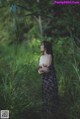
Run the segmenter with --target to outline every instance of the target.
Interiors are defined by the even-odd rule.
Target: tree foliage
[[[38,63],[39,56],[40,52],[40,42],[45,39],[47,40],[51,40],[53,43],[54,58],[56,70],[57,72],[57,76],[59,84],[58,83],[59,89],[60,103],[58,112],[56,112],[56,114],[60,114],[61,113],[67,115],[67,119],[79,119],[80,117],[80,62],[80,32],[79,34],[80,28],[80,5],[55,5],[52,0],[0,0],[0,68],[0,91],[1,89],[0,97],[0,107],[5,109],[6,107],[10,109],[12,111],[11,116],[11,117],[15,118],[17,114],[23,113],[27,110],[36,108],[37,111],[40,107],[42,102],[40,102],[41,100],[41,86],[41,81],[39,75],[35,72],[37,72],[37,66],[36,62]]]

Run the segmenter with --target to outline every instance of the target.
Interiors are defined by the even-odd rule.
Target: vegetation
[[[80,27],[80,12],[79,14],[80,6],[78,5],[73,6],[71,5],[62,6],[60,5],[54,5],[52,1],[46,0],[40,1],[42,0],[30,0],[16,0],[0,0],[0,92],[1,90],[0,97],[0,109],[9,109],[10,113],[10,118],[12,119],[17,118],[21,119],[30,118],[30,119],[37,118],[43,119],[41,112],[40,113],[42,103],[41,98],[41,91],[42,81],[41,77],[38,73],[37,71],[39,58],[40,56],[40,44],[43,39],[47,40],[52,41],[53,45],[54,57],[55,67],[57,76],[59,93],[59,102],[58,109],[55,115],[57,115],[56,119],[61,117],[63,119],[79,119],[80,115],[80,33],[79,35]]]

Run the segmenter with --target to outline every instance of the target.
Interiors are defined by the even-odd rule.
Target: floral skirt
[[[53,72],[48,72],[50,73],[46,73],[42,75],[42,94],[43,108],[45,111],[53,111],[51,112],[56,111],[57,104],[58,98],[58,87],[55,73]]]

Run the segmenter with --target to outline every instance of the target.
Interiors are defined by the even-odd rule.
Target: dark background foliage
[[[39,118],[43,119],[43,117],[40,111],[42,103],[41,98],[41,89],[42,81],[41,77],[38,73],[37,71],[38,63],[40,55],[40,45],[41,41],[45,39],[51,41],[52,41],[53,45],[54,62],[55,66],[58,83],[59,95],[60,98],[59,101],[58,111],[54,114],[57,115],[56,119],[61,117],[61,119],[79,119],[80,117],[80,31],[80,5],[55,5],[52,0],[16,0],[0,0],[0,92],[1,90],[0,97],[0,109],[9,109],[10,111],[10,118],[12,119],[14,118],[25,119],[26,117],[31,119],[36,118],[40,119]]]

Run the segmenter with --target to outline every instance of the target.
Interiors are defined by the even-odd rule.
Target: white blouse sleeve
[[[40,67],[43,63],[44,65],[44,58],[41,56],[40,58],[39,65]]]

